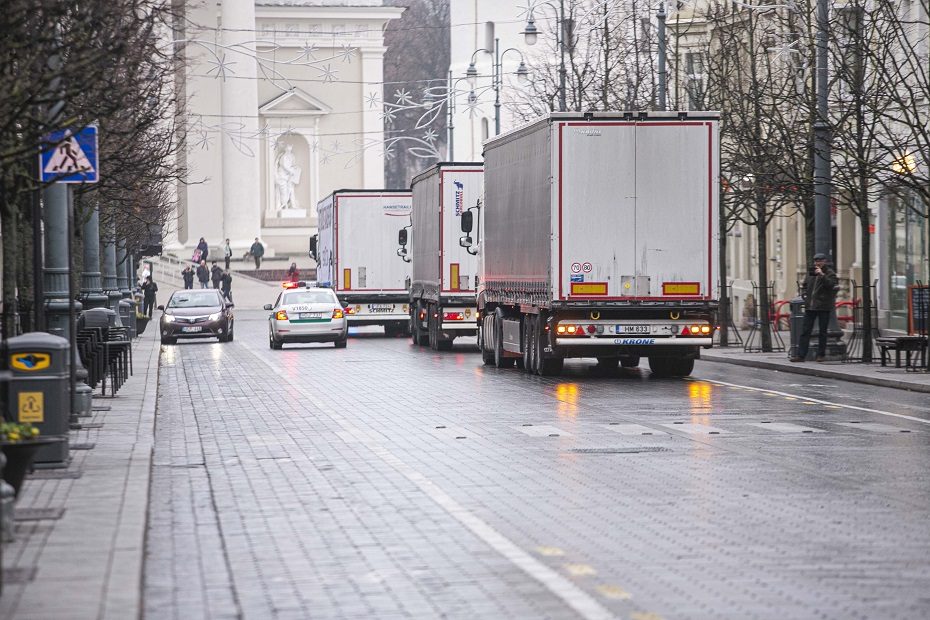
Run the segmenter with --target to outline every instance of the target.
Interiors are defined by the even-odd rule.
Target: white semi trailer
[[[397,253],[405,260],[412,261],[412,280],[410,290],[410,323],[413,343],[428,346],[436,350],[450,350],[456,337],[475,335],[477,330],[476,288],[478,281],[478,262],[476,249],[460,247],[461,216],[476,207],[483,194],[483,165],[479,163],[439,163],[415,177],[412,184],[413,208],[409,236],[402,230],[399,236],[401,251]]]
[[[480,340],[484,363],[506,368],[519,360],[528,372],[546,375],[561,373],[564,358],[597,358],[600,364],[634,367],[646,356],[654,375],[683,376],[690,374],[702,348],[711,348],[718,304],[716,279],[719,165],[718,114],[709,112],[638,112],[630,113],[555,113],[485,142],[485,200],[481,213],[481,239],[463,239],[462,244],[478,243],[483,258],[478,304],[481,313]],[[473,217],[462,217],[463,231],[472,232]]]
[[[395,257],[398,226],[409,222],[411,211],[411,194],[409,190],[353,190],[343,189],[335,192],[318,203],[318,239],[311,241],[311,254],[315,254],[318,265],[317,276],[318,285],[332,288],[345,307],[349,326],[370,325],[383,325],[388,336],[406,334],[409,327],[409,311],[407,287],[411,273],[410,266]]]

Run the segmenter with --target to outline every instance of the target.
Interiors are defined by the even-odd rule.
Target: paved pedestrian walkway
[[[134,344],[134,374],[114,397],[95,397],[93,418],[81,418],[82,429],[71,431],[72,447],[92,448],[71,450],[72,461],[66,469],[40,470],[27,478],[17,505],[18,518],[40,518],[16,521],[16,542],[3,544],[4,583],[0,606],[0,618],[48,620],[111,619],[121,620],[138,617],[141,609],[141,584],[156,401],[159,347],[156,340],[156,330],[151,326]]]
[[[878,361],[870,364],[835,362],[818,363],[814,362],[793,363],[788,360],[787,353],[746,353],[739,347],[715,349],[701,351],[701,360],[732,364],[768,370],[851,381],[864,384],[930,393],[930,372],[917,372],[891,366],[882,367]]]

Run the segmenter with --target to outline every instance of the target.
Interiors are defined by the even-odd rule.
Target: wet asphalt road
[[[541,378],[482,366],[473,339],[460,342],[452,353],[436,353],[368,330],[353,337],[344,351],[320,344],[269,350],[263,312],[239,311],[235,343],[194,342],[163,348],[146,569],[146,617],[347,618],[920,618],[930,616],[930,409],[926,395],[700,361],[691,380],[653,379],[647,368],[601,373],[588,361],[571,361],[560,378]]]

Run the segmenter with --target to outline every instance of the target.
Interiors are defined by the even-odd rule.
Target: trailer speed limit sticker
[[[590,262],[586,262],[582,265],[582,269],[584,273],[589,273],[593,270],[593,266]]]
[[[582,269],[582,265],[578,262],[574,262],[571,266],[571,272],[576,274],[581,273]]]

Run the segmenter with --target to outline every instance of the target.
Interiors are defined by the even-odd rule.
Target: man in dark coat
[[[194,271],[190,265],[187,265],[181,273],[183,279],[184,285],[184,289],[193,289],[193,284],[195,275]]]
[[[158,285],[152,280],[151,276],[147,276],[141,287],[143,292],[143,314],[151,318],[153,309],[156,304],[156,294],[158,290]]]
[[[209,247],[207,243],[203,237],[201,237],[198,244],[196,249],[200,251],[200,254],[197,260],[202,261],[206,261],[208,257],[209,253]]]
[[[197,278],[200,284],[200,288],[204,289],[209,288],[210,272],[206,265],[206,261],[201,261],[196,271]]]
[[[211,278],[214,289],[219,289],[223,274],[223,269],[219,267],[216,261],[213,261],[211,271]]]
[[[808,354],[810,339],[815,321],[818,325],[818,350],[816,361],[821,362],[825,360],[829,321],[831,314],[835,309],[835,305],[838,286],[838,277],[826,254],[818,253],[813,258],[814,265],[805,279],[804,288],[802,295],[806,305],[803,327],[800,338],[797,356],[790,358],[791,362],[802,362],[806,360]]]
[[[256,270],[260,269],[262,258],[264,254],[265,250],[263,244],[260,242],[258,237],[256,237],[254,243],[250,246],[249,254],[253,257],[255,264],[255,268]]]
[[[232,279],[230,274],[228,270],[223,272],[221,282],[221,290],[224,297],[232,304],[233,300],[231,293],[231,285]]]

